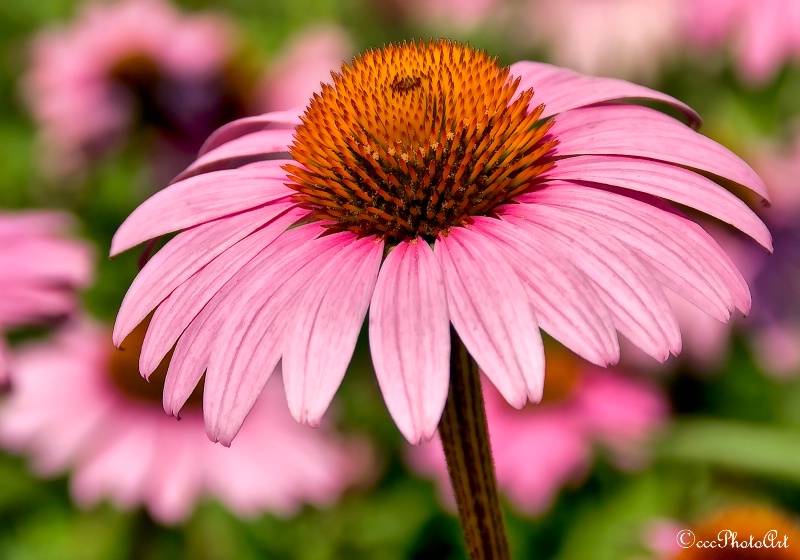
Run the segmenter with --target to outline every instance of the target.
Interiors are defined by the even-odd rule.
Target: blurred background
[[[514,558],[603,560],[684,558],[675,538],[683,528],[713,539],[722,528],[759,538],[771,528],[800,546],[800,389],[800,0],[272,0],[268,2],[192,0],[129,0],[88,3],[74,0],[0,1],[0,386],[0,559],[348,559],[465,558],[461,535],[437,442],[414,449],[404,441],[387,414],[373,375],[365,336],[322,428],[298,427],[290,420],[278,380],[273,380],[230,450],[206,441],[195,394],[177,423],[161,407],[164,367],[146,384],[135,373],[143,331],[130,336],[122,353],[112,348],[109,333],[116,311],[148,248],[107,259],[111,237],[128,213],[188,164],[211,131],[233,119],[303,104],[335,68],[362,50],[412,38],[450,37],[486,50],[507,65],[519,60],[542,60],[592,74],[626,79],[667,92],[696,108],[705,120],[701,131],[734,151],[760,172],[772,194],[772,206],[755,208],[776,237],[773,256],[718,223],[703,222],[740,265],[753,292],[753,313],[723,326],[676,299],[684,336],[684,354],[660,365],[626,345],[620,366],[600,371],[547,340],[548,369],[544,402],[515,412],[487,388],[487,410]]]

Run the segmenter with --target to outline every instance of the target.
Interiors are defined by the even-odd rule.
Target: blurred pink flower
[[[166,100],[158,97],[164,93],[163,81],[171,79],[179,83],[197,83],[216,79],[232,51],[232,33],[226,22],[217,15],[184,15],[162,0],[124,0],[114,3],[85,5],[76,22],[67,27],[47,29],[33,40],[31,67],[24,81],[25,99],[41,129],[41,137],[48,160],[46,168],[55,173],[74,171],[86,163],[86,159],[99,152],[103,153],[124,141],[136,112],[159,111]],[[146,87],[151,100],[136,99]],[[181,100],[188,105],[197,100],[188,98]]]
[[[321,82],[331,82],[331,72],[341,69],[342,61],[352,56],[354,49],[351,39],[340,27],[319,24],[303,30],[290,39],[276,58],[272,61],[258,92],[255,97],[260,112],[286,110],[306,103],[313,93],[321,90]]]
[[[795,0],[683,0],[686,33],[690,41],[702,48],[710,48],[729,44],[732,48],[736,63],[746,79],[755,83],[762,83],[768,80],[787,62],[800,60],[800,3]]]
[[[93,260],[92,253],[87,245],[77,240],[68,239],[65,234],[72,225],[70,218],[65,214],[58,212],[33,211],[19,212],[0,211],[0,387],[8,382],[9,369],[7,350],[1,337],[9,328],[38,323],[50,319],[61,318],[71,313],[76,307],[75,290],[90,283],[93,271]]]
[[[758,171],[769,188],[772,205],[764,213],[771,223],[789,226],[797,222],[800,212],[800,122],[794,124],[794,130],[787,143],[764,142],[751,148],[748,159]]]
[[[656,387],[614,371],[557,357],[555,367],[548,362],[548,384],[553,383],[560,393],[549,397],[550,385],[546,386],[543,402],[520,411],[513,409],[489,383],[484,382],[487,418],[499,487],[519,510],[529,514],[540,513],[548,509],[562,487],[578,479],[590,469],[593,447],[599,443],[609,448],[616,463],[622,467],[637,467],[644,457],[644,441],[667,419],[668,401]],[[437,441],[409,449],[407,459],[416,471],[435,478],[448,502],[454,504],[441,443]],[[548,360],[553,357],[548,348]]]
[[[518,20],[524,27],[524,37],[544,45],[553,62],[590,74],[629,78],[651,79],[656,76],[664,59],[679,48],[681,37],[679,4],[672,0],[527,0],[522,7],[522,15]]]
[[[81,324],[70,324],[55,340],[23,348],[15,357],[14,390],[0,411],[0,444],[30,456],[37,471],[47,476],[71,469],[71,490],[75,501],[87,507],[106,497],[123,510],[144,504],[155,519],[165,523],[176,523],[188,516],[201,496],[215,497],[239,515],[250,516],[266,511],[281,515],[293,514],[303,503],[326,505],[337,499],[345,488],[367,475],[369,452],[361,442],[346,442],[330,431],[319,432],[297,424],[288,413],[279,378],[269,384],[250,414],[248,425],[241,432],[236,444],[229,449],[209,442],[203,430],[198,394],[179,422],[163,413],[160,401],[162,378],[149,385],[136,373],[137,343],[141,345],[144,327],[127,340],[125,351],[116,351],[109,342],[107,330],[84,320]]]
[[[230,444],[274,368],[281,360],[290,410],[298,422],[319,423],[346,371],[368,308],[370,345],[377,378],[391,416],[412,444],[431,438],[438,424],[449,388],[450,323],[485,374],[507,401],[517,408],[542,397],[545,363],[539,327],[589,361],[602,366],[619,360],[617,330],[659,361],[681,351],[680,331],[662,286],[673,290],[720,320],[728,320],[735,308],[747,313],[751,300],[745,280],[709,234],[665,201],[687,205],[733,225],[770,249],[770,233],[748,206],[707,176],[727,178],[767,196],[762,180],[738,157],[681,122],[651,108],[623,103],[631,97],[669,104],[695,124],[699,116],[674,98],[624,81],[589,77],[545,64],[522,61],[502,70],[483,52],[443,41],[391,46],[363,54],[312,101],[302,118],[296,112],[270,113],[228,124],[209,138],[197,160],[168,187],[138,207],[119,229],[112,243],[113,255],[161,235],[182,230],[141,270],[122,303],[113,334],[117,344],[156,307],[139,366],[147,376],[177,341],[165,392],[166,409],[176,415],[205,370],[205,423],[211,439]],[[425,103],[440,96],[453,103]]]

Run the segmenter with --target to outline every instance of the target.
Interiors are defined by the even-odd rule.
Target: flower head
[[[112,243],[113,254],[160,235],[181,230],[142,270],[125,297],[114,329],[117,344],[157,306],[142,352],[141,371],[148,376],[177,340],[164,394],[168,412],[176,414],[205,370],[205,422],[211,438],[229,444],[273,370],[281,361],[290,409],[296,420],[318,424],[342,380],[368,309],[370,346],[376,375],[390,413],[405,436],[414,443],[432,437],[444,407],[449,381],[450,324],[493,385],[516,408],[541,398],[544,380],[544,356],[539,326],[590,362],[603,365],[619,360],[617,330],[658,360],[680,351],[680,333],[662,288],[670,288],[724,322],[735,309],[749,310],[749,291],[742,277],[711,236],[666,201],[690,206],[735,226],[770,248],[770,232],[745,204],[714,182],[721,176],[767,196],[761,179],[738,157],[681,122],[646,106],[623,104],[628,98],[668,104],[695,125],[699,119],[691,109],[669,96],[619,80],[592,78],[544,64],[523,61],[504,69],[481,51],[442,40],[406,43],[367,52],[345,67],[312,99],[304,114],[270,113],[228,124],[209,138],[196,161],[169,187],[142,204],[121,226]]]
[[[337,498],[345,488],[366,474],[368,452],[359,442],[347,442],[329,432],[322,434],[294,422],[288,413],[278,378],[271,382],[264,391],[234,447],[227,449],[209,443],[202,428],[201,391],[195,391],[188,401],[179,423],[163,414],[160,403],[166,363],[146,382],[136,375],[138,351],[145,331],[145,324],[126,339],[124,350],[117,351],[109,344],[107,330],[86,320],[69,325],[54,341],[24,348],[15,357],[15,388],[0,414],[0,444],[31,456],[35,468],[45,475],[71,470],[71,492],[78,503],[86,507],[106,497],[124,510],[143,504],[158,521],[174,524],[188,516],[201,496],[215,497],[241,516],[269,511],[283,516],[295,512],[303,503],[328,504]]]
[[[587,472],[591,464],[593,446],[598,442],[611,450],[613,459],[622,467],[635,466],[643,456],[641,445],[666,419],[668,406],[664,395],[648,384],[631,378],[620,372],[608,371],[582,362],[562,349],[548,348],[548,379],[541,404],[519,411],[511,407],[491,385],[484,382],[487,420],[499,487],[520,510],[530,514],[541,513],[549,507],[560,489]],[[451,489],[446,465],[440,444],[433,442],[410,449],[408,455],[409,463],[418,471],[434,476],[447,500],[452,502]]]
[[[75,240],[67,239],[64,235],[71,225],[71,220],[67,215],[57,212],[30,211],[26,212],[0,212],[0,335],[11,328],[66,316],[74,310],[76,305],[75,290],[89,284],[93,271],[92,255],[87,245]],[[6,347],[0,337],[0,387],[9,381],[9,365]]]

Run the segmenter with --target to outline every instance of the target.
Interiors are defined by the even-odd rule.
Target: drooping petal
[[[271,112],[255,116],[242,118],[231,122],[221,127],[211,134],[200,149],[197,156],[201,156],[218,147],[231,141],[251,133],[272,128],[293,128],[302,122],[300,118],[304,108],[298,107],[291,110]]]
[[[507,222],[478,216],[474,221],[473,227],[494,238],[508,256],[508,260],[524,284],[540,325],[543,330],[587,360],[602,366],[617,362],[619,358],[619,345],[613,321],[608,310],[598,296],[592,282],[562,254],[550,248],[547,238],[532,231],[524,231]]]
[[[711,180],[685,168],[640,158],[589,155],[572,157],[557,161],[552,168],[543,174],[543,178],[559,179],[604,184],[646,193],[692,207],[734,226],[746,233],[768,249],[772,248],[771,236],[766,226],[743,201]]]
[[[314,240],[307,239],[309,235],[317,235],[319,228],[315,223],[287,232],[286,238],[293,234],[293,241],[286,242],[268,258],[255,260],[243,269],[236,289],[230,293],[222,310],[227,317],[219,329],[209,362],[204,391],[204,414],[207,433],[212,440],[228,446],[236,435],[278,363],[285,346],[284,340],[288,323],[293,316],[294,306],[306,288],[308,276],[305,268],[311,261],[326,262],[342,249],[343,241],[353,238],[349,232],[330,235]],[[294,233],[297,229],[308,230],[300,238]]]
[[[537,402],[541,399],[544,380],[544,352],[536,318],[522,283],[510,265],[499,255],[500,251],[492,238],[466,228],[452,228],[447,236],[440,234],[436,241],[434,251],[440,265],[445,283],[448,309],[452,324],[469,352],[482,370],[513,407],[520,408],[529,400]]]
[[[571,211],[560,207],[549,207],[554,209],[553,215],[558,219],[560,224],[576,227],[583,225],[594,228],[598,231],[609,232],[620,241],[618,248],[620,253],[634,253],[644,262],[653,278],[667,287],[686,297],[706,312],[724,322],[728,320],[733,307],[731,298],[720,294],[705,280],[706,276],[702,270],[692,269],[692,262],[683,257],[682,247],[671,246],[668,232],[650,230],[648,236],[640,230],[626,226],[625,222],[597,219],[593,216]]]
[[[154,194],[131,213],[116,232],[112,241],[110,255],[114,256],[145,241],[222,217],[251,209],[291,195],[292,191],[285,186],[288,177],[279,167],[288,160],[268,161],[269,167],[243,172],[239,170],[227,170],[212,172],[180,181]]]
[[[113,340],[118,347],[126,336],[165,298],[176,288],[200,269],[240,240],[291,208],[291,204],[275,203],[264,207],[204,224],[180,233],[157,252],[139,273],[131,285],[121,305],[114,328]]]
[[[677,323],[662,289],[642,263],[634,255],[626,254],[604,239],[611,233],[557,222],[557,216],[546,206],[510,205],[503,208],[503,218],[525,230],[532,229],[540,235],[549,235],[553,244],[570,257],[575,265],[582,270],[595,284],[596,291],[613,315],[618,330],[646,352],[662,362],[672,353],[677,355],[681,348],[680,334]]]
[[[519,202],[557,206],[571,212],[579,212],[580,218],[607,221],[606,227],[614,231],[614,235],[625,242],[631,249],[648,256],[651,268],[660,267],[662,272],[670,281],[669,287],[720,320],[727,320],[734,306],[747,314],[751,302],[745,280],[718,244],[695,222],[668,209],[665,204],[651,197],[646,202],[596,188],[589,188],[566,182],[556,182],[547,188],[519,197]],[[703,307],[702,300],[711,303],[711,308]],[[720,304],[722,314],[714,313]],[[653,206],[660,203],[661,208]]]
[[[619,79],[587,76],[568,69],[540,62],[522,61],[510,65],[510,74],[521,78],[517,91],[521,92],[531,88],[535,91],[531,104],[532,108],[541,104],[546,105],[541,118],[548,117],[574,109],[600,103],[622,100],[652,100],[664,103],[681,112],[695,129],[700,126],[701,120],[698,114],[687,105],[673,97],[654,90]]]
[[[245,238],[212,261],[175,289],[161,304],[156,311],[148,328],[143,344],[139,362],[141,374],[147,377],[156,369],[163,358],[172,347],[186,327],[220,289],[253,258],[267,247],[292,224],[305,214],[304,210],[294,208]],[[293,229],[292,234],[309,234],[305,239],[310,240],[321,232],[321,228],[305,226]]]
[[[558,116],[549,133],[559,140],[554,152],[559,156],[586,155],[632,156],[668,162],[701,170],[733,181],[752,190],[765,199],[769,198],[763,180],[742,160],[726,148],[689,128],[673,118],[649,108],[637,106],[598,106],[569,111]]]
[[[309,224],[289,230],[268,246],[236,273],[205,305],[184,330],[175,348],[166,376],[164,392],[164,407],[166,412],[176,416],[191,394],[209,364],[212,352],[217,350],[219,344],[229,343],[231,339],[221,339],[220,332],[228,321],[238,319],[227,311],[246,296],[252,297],[258,295],[257,277],[254,272],[269,270],[271,264],[277,262],[283,252],[298,245],[319,233],[319,226]],[[208,402],[204,412],[210,414],[213,407],[218,406],[216,402]]]
[[[264,159],[265,155],[276,154],[281,155],[285,158],[294,136],[294,128],[282,128],[262,130],[243,135],[208,151],[197,159],[174,179],[173,182],[180,181],[189,177],[195,175],[234,166],[235,162],[246,162],[253,159]]]
[[[370,349],[377,379],[389,412],[400,430],[410,443],[417,444],[432,437],[440,420],[447,396],[449,384],[450,333],[445,289],[441,271],[431,248],[424,240],[417,239],[413,241],[403,241],[391,251],[382,265],[371,301],[369,327]]]
[[[330,403],[342,379],[355,347],[356,341],[370,302],[381,262],[384,242],[368,236],[356,240],[329,259],[317,275],[308,279],[307,291],[294,307],[294,316],[288,329],[283,364],[284,378],[290,411],[297,421],[317,425]]]

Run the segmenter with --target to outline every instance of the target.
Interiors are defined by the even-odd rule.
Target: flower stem
[[[489,441],[485,409],[478,368],[455,331],[451,329],[452,348],[450,389],[445,408],[439,427],[439,431],[470,559],[475,560],[510,560],[510,556],[498,494],[493,458]]]

